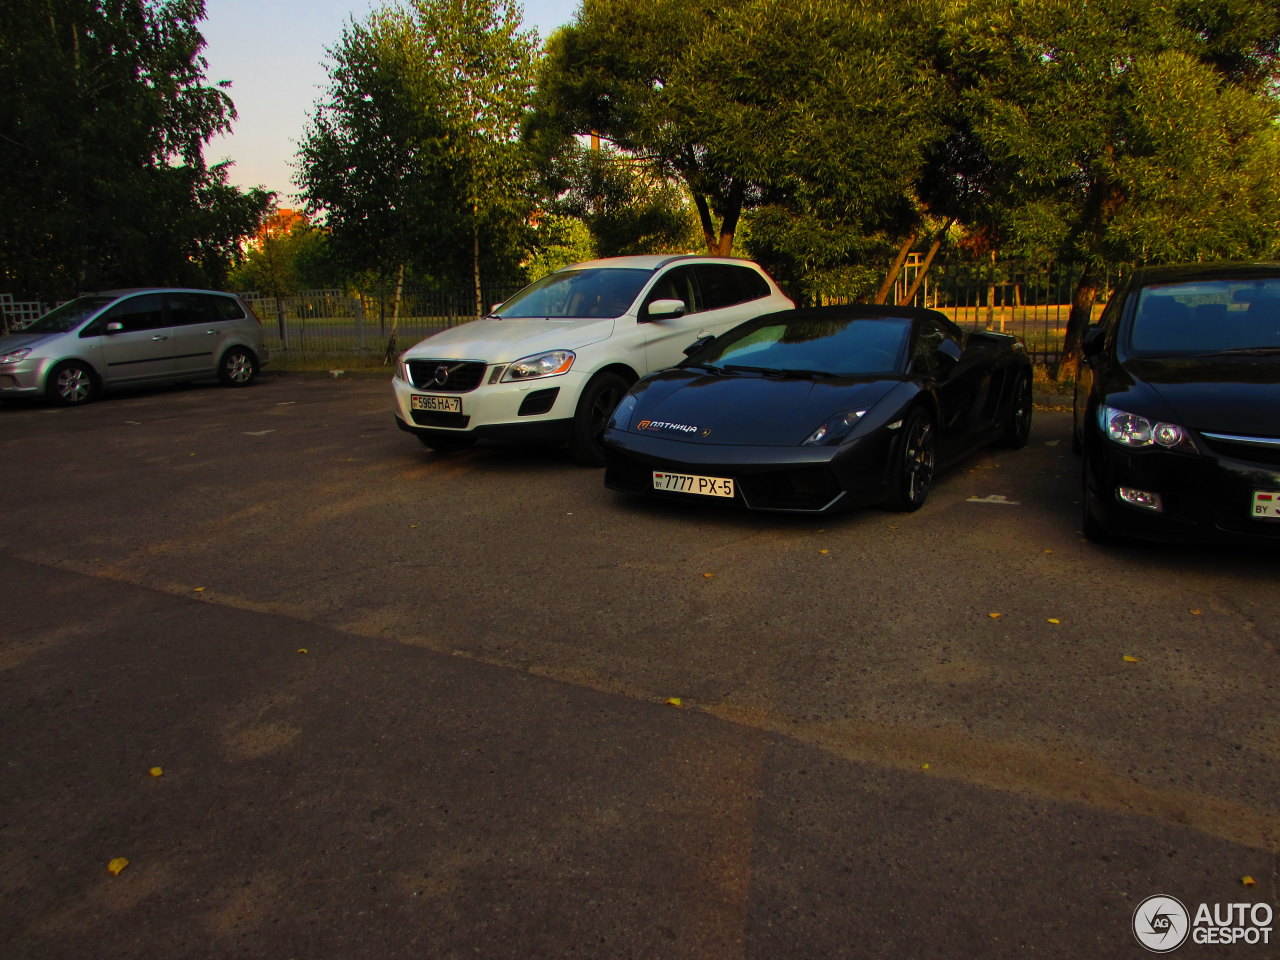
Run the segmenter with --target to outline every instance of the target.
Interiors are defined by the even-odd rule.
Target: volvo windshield
[[[621,268],[587,268],[572,270],[561,270],[547,276],[520,291],[495,310],[493,316],[502,319],[527,318],[613,318],[625,314],[653,274],[649,270]]]

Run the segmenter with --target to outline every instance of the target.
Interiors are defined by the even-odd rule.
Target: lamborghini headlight
[[[847,410],[836,413],[820,426],[804,441],[802,445],[827,445],[839,443],[845,439],[867,411],[863,410]]]

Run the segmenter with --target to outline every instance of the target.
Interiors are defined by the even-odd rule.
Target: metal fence
[[[241,293],[262,322],[268,345],[274,356],[332,360],[380,358],[385,354],[393,328],[393,293],[389,291],[349,294],[334,290],[318,290],[281,298],[268,297],[255,293]],[[394,323],[399,350],[440,330],[476,319],[474,292],[470,289],[453,291],[404,290],[398,319]],[[524,285],[519,281],[482,287],[482,303],[498,304]]]
[[[1060,360],[1074,289],[1082,274],[1082,267],[1067,265],[1045,268],[1009,262],[936,261],[922,278],[920,256],[913,256],[906,264],[889,298],[889,303],[907,303],[906,296],[915,287],[910,304],[939,310],[966,330],[986,329],[1018,335],[1024,342],[1034,362],[1052,365]],[[1099,278],[1099,298],[1093,309],[1095,320],[1105,305],[1105,300],[1125,268],[1119,267],[1105,269]],[[836,289],[822,289],[816,299],[826,303],[852,302],[867,296]]]
[[[954,260],[936,262],[922,279],[919,257],[908,261],[890,299],[900,304],[914,285],[913,304],[938,309],[966,329],[990,329],[1020,335],[1036,363],[1054,364],[1059,359],[1074,289],[1082,271],[1076,267],[1034,268],[1019,264]],[[393,293],[392,289],[352,294],[337,290],[317,290],[282,298],[242,293],[262,321],[269,348],[278,359],[297,358],[304,362],[323,361],[337,363],[384,358],[392,331]],[[401,350],[432,333],[476,318],[474,291],[469,288],[450,291],[405,289],[396,326],[396,350]],[[842,303],[868,299],[867,291],[835,287],[818,289],[806,283],[803,299],[797,293],[798,285],[783,284],[798,302]],[[0,294],[0,319],[6,330],[17,328],[44,313],[46,305],[14,301],[11,295]],[[502,302],[524,284],[515,279],[486,285],[482,290],[482,302],[487,305]],[[1102,274],[1099,312],[1120,268]]]
[[[11,294],[0,294],[0,332],[7,333],[21,328],[38,318],[48,311],[51,307],[40,302],[34,301],[15,301]]]

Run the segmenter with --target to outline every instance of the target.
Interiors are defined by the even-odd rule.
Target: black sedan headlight
[[[1159,448],[1196,454],[1197,450],[1188,430],[1179,425],[1162,421],[1157,421],[1107,405],[1098,405],[1098,421],[1100,429],[1106,437],[1119,445],[1133,449]]]

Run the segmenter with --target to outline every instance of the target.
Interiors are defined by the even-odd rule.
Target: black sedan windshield
[[[82,296],[59,306],[24,328],[23,333],[61,333],[70,331],[92,314],[113,301],[115,297],[103,296]]]
[[[619,268],[589,268],[576,270],[561,270],[547,276],[523,289],[499,307],[494,315],[502,319],[525,318],[610,318],[620,316],[626,312],[653,273],[647,270]]]
[[[692,355],[685,365],[700,365],[731,372],[743,370],[801,374],[814,373],[845,377],[902,373],[904,366],[912,320],[895,317],[831,317],[830,313],[815,317],[806,311],[788,311],[758,318],[736,328]]]
[[[1135,354],[1150,356],[1177,354],[1213,354],[1263,351],[1280,347],[1280,278],[1214,279],[1146,286],[1142,289],[1129,333],[1129,348]]]

